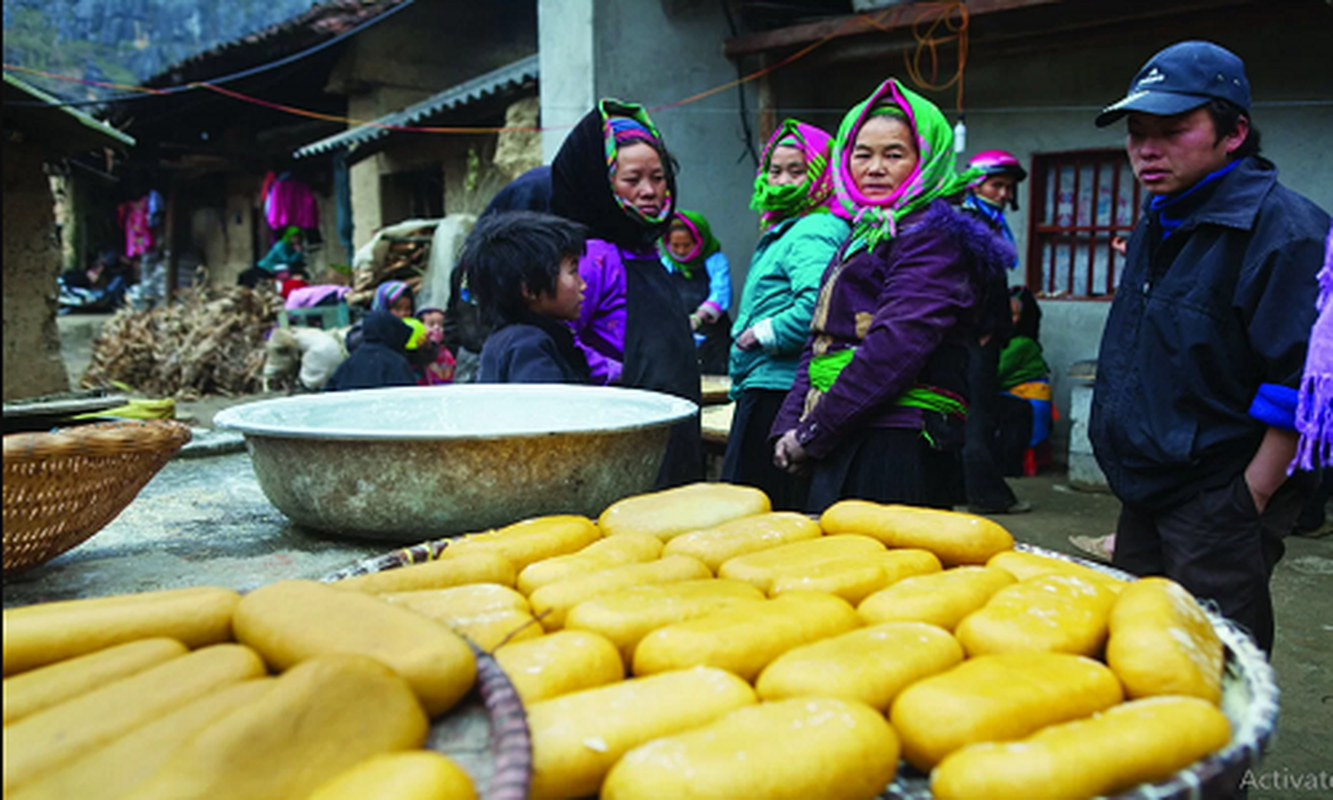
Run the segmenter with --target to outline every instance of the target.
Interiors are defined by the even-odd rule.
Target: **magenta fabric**
[[[264,204],[266,217],[269,227],[275,230],[281,230],[289,226],[294,226],[304,229],[319,229],[319,216],[318,203],[312,190],[300,181],[290,178],[280,178],[271,184]]]
[[[137,200],[124,203],[117,207],[118,224],[122,227],[125,235],[125,255],[132,259],[149,251],[154,247],[155,241],[149,221],[149,197],[145,196]]]

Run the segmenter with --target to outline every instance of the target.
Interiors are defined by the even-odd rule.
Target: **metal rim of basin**
[[[632,430],[673,424],[699,413],[696,403],[667,394],[637,389],[551,384],[462,384],[442,387],[401,387],[308,395],[265,400],[231,407],[216,414],[213,425],[250,435],[333,440],[482,440],[545,436],[555,433],[591,433]],[[422,413],[430,408],[431,401],[484,403],[488,400],[511,402],[531,400],[531,415],[514,430],[481,426],[475,431],[374,427],[375,416],[362,413],[357,422],[313,425],[292,418],[306,410],[332,411],[340,407],[364,409],[378,402],[415,404]],[[544,409],[567,403],[593,408],[600,403],[621,408],[635,407],[638,412],[633,422],[607,423],[593,413],[571,425],[566,419],[554,426],[537,424]]]

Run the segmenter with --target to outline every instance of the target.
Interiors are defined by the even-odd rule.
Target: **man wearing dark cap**
[[[1259,133],[1252,122],[1250,89],[1242,60],[1219,45],[1193,41],[1176,44],[1154,55],[1132,80],[1127,96],[1098,115],[1096,125],[1105,126],[1127,117],[1126,153],[1148,199],[1129,242],[1125,267],[1103,334],[1091,419],[1091,436],[1096,456],[1122,506],[1112,562],[1137,575],[1167,575],[1201,597],[1215,601],[1226,616],[1247,628],[1270,655],[1275,631],[1268,582],[1311,486],[1308,474],[1286,475],[1298,440],[1293,430],[1296,390],[1315,313],[1316,281],[1330,215],[1278,183],[1276,166],[1259,156]]]

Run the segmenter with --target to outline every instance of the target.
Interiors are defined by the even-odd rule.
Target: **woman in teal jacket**
[[[771,425],[793,381],[809,327],[823,271],[850,232],[850,226],[832,202],[832,175],[829,165],[831,137],[820,129],[788,118],[777,129],[768,142],[756,177],[751,207],[760,212],[764,229],[749,267],[732,331],[729,371],[732,382],[731,395],[736,404],[722,472],[723,481],[759,487],[768,494],[775,509],[802,510],[805,497],[805,479],[780,470],[772,462]]]

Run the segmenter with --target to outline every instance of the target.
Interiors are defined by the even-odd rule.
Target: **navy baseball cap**
[[[1096,127],[1105,127],[1131,112],[1168,116],[1192,110],[1215,98],[1230,101],[1249,114],[1251,102],[1250,88],[1242,60],[1230,51],[1213,43],[1200,41],[1186,41],[1165,48],[1152,57],[1132,80],[1126,97],[1102,110],[1095,120]]]

